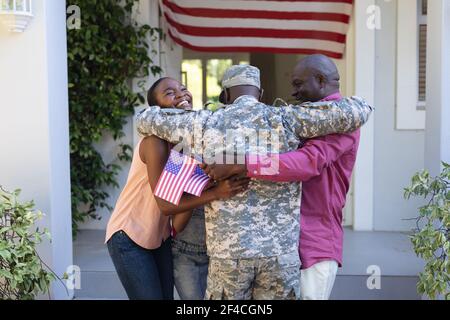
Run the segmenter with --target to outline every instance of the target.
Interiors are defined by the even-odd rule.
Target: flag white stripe
[[[347,34],[348,24],[339,22],[310,20],[281,20],[241,18],[212,18],[194,17],[186,15],[174,13],[165,7],[169,17],[178,23],[188,26],[201,27],[230,28],[246,28],[267,29],[290,30],[306,30],[319,31],[334,32],[342,34]]]
[[[169,190],[170,190],[169,186],[173,181],[175,178],[172,173],[168,172],[165,172],[166,178],[165,182],[164,183],[164,189],[163,193],[164,199],[168,199],[167,198],[169,194]]]
[[[179,200],[184,192],[185,186],[188,180],[187,180],[192,173],[192,163],[191,158],[184,156],[183,166],[181,172],[179,173],[179,177],[178,182],[176,185],[176,192],[172,192],[172,198],[174,203],[178,203]]]
[[[165,171],[163,171],[163,175],[161,177],[157,186],[156,187],[155,195],[160,198],[165,200],[166,198],[166,193],[165,189],[167,185],[167,182],[169,178],[168,175],[169,173]]]
[[[203,37],[186,35],[178,32],[174,27],[169,27],[173,35],[181,40],[194,46],[205,47],[252,47],[279,48],[305,48],[309,49],[331,51],[341,53],[345,50],[345,44],[333,41],[310,39],[288,39],[266,38],[247,37],[243,38],[235,37]]]
[[[183,175],[185,176],[189,174],[189,171],[192,171],[192,164],[190,168],[189,165],[192,161],[186,160],[187,157],[183,159],[182,166],[178,175],[175,175],[165,170],[164,170],[162,175],[158,183],[155,193],[155,195],[163,199],[172,203],[177,199],[180,191],[180,189],[184,189],[183,179]],[[181,183],[181,187],[176,187]]]
[[[167,196],[169,200],[168,201],[172,203],[175,203],[176,197],[180,189],[178,185],[180,180],[178,176],[176,178],[172,180],[172,183]],[[183,174],[184,170],[182,168],[181,170],[179,173],[179,174]]]
[[[186,171],[185,160],[184,158],[182,166],[180,170],[173,181],[172,182],[168,196],[170,200],[168,200],[174,204],[178,193],[180,189],[180,181],[182,181],[182,177],[185,173]]]
[[[195,185],[199,178],[199,176],[198,175],[194,175],[188,182],[185,188],[185,191],[189,193],[192,193],[193,190]]]
[[[162,175],[160,178],[160,180],[159,180],[155,190],[155,196],[157,196],[163,199],[165,199],[165,189],[166,185],[165,182],[168,178],[167,177],[167,173],[164,169]]]
[[[201,191],[202,184],[205,180],[209,180],[209,177],[204,175],[196,175],[188,182],[188,186],[186,186],[186,190],[185,191],[195,195],[199,195],[200,189]]]
[[[175,184],[176,176],[173,174],[169,172],[167,172],[167,176],[168,176],[167,180],[165,182],[165,187],[164,198],[165,200],[170,199],[170,194],[172,186]]]
[[[181,7],[188,8],[199,8],[222,9],[237,10],[235,9],[246,10],[258,10],[284,12],[324,12],[344,14],[350,15],[352,11],[352,5],[348,3],[320,2],[297,2],[293,1],[289,2],[248,0],[244,1],[225,0],[191,0],[187,1],[183,0],[172,0],[171,2]]]
[[[185,156],[184,156],[186,164],[184,168],[185,169],[182,176],[180,178],[180,182],[177,186],[177,189],[178,188],[176,193],[174,193],[174,202],[178,204],[178,203],[180,199],[183,194],[184,190],[190,176],[195,168],[193,164],[192,158]]]
[[[173,174],[169,172],[165,172],[166,178],[163,185],[163,190],[161,198],[165,199],[163,200],[168,200],[170,189],[169,184],[170,186],[173,182],[175,178]]]
[[[194,191],[196,195],[200,196],[202,191],[203,191],[204,186],[205,186],[209,179],[208,177],[202,177],[202,178],[197,185],[196,189]]]

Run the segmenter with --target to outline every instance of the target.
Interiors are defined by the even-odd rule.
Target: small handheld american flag
[[[191,194],[196,196],[200,196],[203,190],[206,186],[208,182],[210,179],[208,175],[206,175],[204,171],[200,168],[198,164],[197,164],[193,173],[186,186],[184,191]]]
[[[199,161],[173,150],[171,150],[170,156],[160,177],[155,190],[154,195],[173,204],[178,205],[184,191],[199,197],[209,180],[209,178],[198,165]]]

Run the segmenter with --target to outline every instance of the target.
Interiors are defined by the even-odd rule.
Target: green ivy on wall
[[[149,46],[148,38],[155,42],[161,30],[145,25],[139,25],[131,18],[133,7],[138,0],[74,0],[69,4],[79,6],[81,14],[81,24],[79,29],[68,30],[69,103],[70,107],[70,140],[72,203],[72,216],[74,236],[78,230],[79,224],[90,218],[98,219],[97,210],[101,208],[113,209],[106,203],[109,196],[104,190],[106,186],[118,187],[116,176],[120,169],[118,165],[105,163],[98,151],[94,150],[93,143],[98,142],[103,135],[108,132],[117,140],[124,136],[123,127],[128,117],[132,115],[135,107],[145,102],[143,94],[133,92],[130,79],[147,77],[151,71],[154,75],[161,73],[159,66],[154,65],[148,54]],[[122,162],[131,160],[132,149],[129,145],[121,144],[117,156]],[[138,83],[144,93],[143,81]]]

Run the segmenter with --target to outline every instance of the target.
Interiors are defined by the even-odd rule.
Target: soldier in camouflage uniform
[[[172,143],[184,142],[192,155],[201,155],[207,158],[223,154],[233,155],[281,153],[297,149],[301,139],[336,133],[353,132],[367,121],[372,109],[363,99],[357,97],[347,98],[340,101],[309,103],[299,106],[292,105],[282,108],[268,106],[258,101],[260,89],[259,69],[246,65],[233,66],[225,73],[222,84],[226,98],[233,103],[213,113],[207,110],[166,113],[158,107],[149,107],[137,117],[138,132],[143,135],[155,135]],[[297,183],[278,183],[254,180],[246,191],[229,200],[213,202],[205,206],[205,213],[208,253],[210,260],[206,299],[299,299],[299,262],[298,249],[301,186]]]

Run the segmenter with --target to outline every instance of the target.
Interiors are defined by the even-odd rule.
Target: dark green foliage
[[[109,132],[116,141],[125,135],[122,129],[128,116],[132,115],[135,107],[145,102],[143,81],[138,82],[142,90],[139,94],[132,91],[131,79],[144,79],[151,73],[155,75],[161,72],[159,67],[154,65],[149,55],[149,42],[157,40],[160,30],[146,25],[139,25],[132,20],[131,13],[136,0],[73,0],[70,4],[79,6],[81,13],[81,29],[68,30],[69,99],[70,103],[70,142],[73,228],[75,235],[78,229],[78,224],[89,218],[98,218],[96,212],[98,208],[110,208],[106,201],[109,196],[104,190],[107,185],[117,187],[116,176],[120,169],[118,165],[105,163],[100,154],[93,148],[93,142],[98,142],[104,133]],[[131,146],[122,145],[117,155],[118,159],[128,162],[131,158]]]

